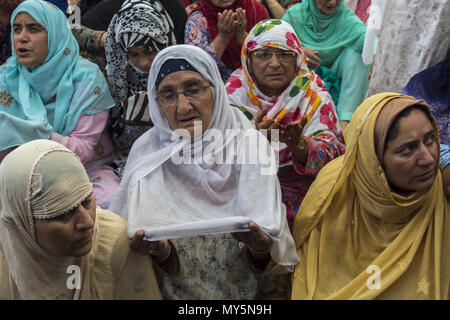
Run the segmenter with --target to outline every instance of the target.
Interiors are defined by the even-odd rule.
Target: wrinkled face
[[[41,65],[48,55],[48,47],[47,32],[44,27],[35,20],[32,16],[27,13],[22,12],[17,15],[13,23],[12,29],[13,31],[13,47],[19,63],[24,66],[31,68],[35,68]]]
[[[425,191],[430,189],[435,179],[438,165],[438,146],[432,125],[426,116],[423,111],[415,109],[407,116],[399,120],[399,129],[397,137],[387,143],[383,159],[383,165],[385,173],[391,188],[400,193],[406,193],[416,191]]]
[[[89,253],[92,247],[92,240],[96,215],[96,207],[95,200],[91,195],[78,206],[72,210],[55,218],[49,219],[35,219],[36,234],[39,245],[50,254],[57,257],[78,257],[83,256]]]
[[[163,79],[159,85],[157,91],[158,97],[158,101],[167,120],[170,126],[173,130],[180,129],[187,129],[192,137],[194,137],[194,122],[201,121],[202,127],[202,133],[208,129],[213,115],[213,90],[208,81],[199,73],[192,71],[179,71],[170,74]],[[179,92],[184,92],[184,94],[180,94],[176,97]]]
[[[326,14],[329,15],[334,13],[341,2],[343,0],[315,0],[315,2],[319,10],[322,14]]]
[[[127,56],[130,62],[142,72],[149,73],[152,63],[154,59],[157,54],[157,52],[153,52],[146,48],[138,46],[133,46],[128,49],[128,51]]]
[[[265,94],[268,96],[278,96],[287,87],[295,75],[296,63],[296,53],[292,51],[288,51],[276,48],[271,48],[267,47],[252,51],[249,55],[250,60],[248,66],[249,71],[258,88]]]
[[[217,7],[222,8],[227,8],[231,7],[235,0],[210,0],[212,4],[213,4]]]

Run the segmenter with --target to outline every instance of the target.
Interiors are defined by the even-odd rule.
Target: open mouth
[[[180,121],[180,122],[185,124],[189,123],[193,123],[195,120],[199,120],[201,119],[197,116],[193,116],[191,117],[178,120]]]
[[[30,51],[30,50],[22,48],[19,48],[17,51],[18,55],[22,55],[20,56],[27,55]]]

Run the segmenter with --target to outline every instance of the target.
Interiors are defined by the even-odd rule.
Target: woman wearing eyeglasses
[[[165,299],[187,299],[192,300],[215,299],[253,299],[257,296],[259,276],[268,271],[289,271],[298,261],[281,198],[275,163],[271,172],[260,171],[264,164],[242,161],[241,154],[257,153],[258,159],[265,158],[265,151],[269,150],[272,156],[268,160],[276,158],[267,141],[239,110],[231,107],[215,61],[202,49],[189,45],[176,45],[163,49],[155,58],[149,76],[148,86],[150,114],[154,127],[145,133],[133,144],[119,189],[110,208],[128,220],[128,234],[133,237],[132,247],[144,254],[150,254],[156,259],[160,288]],[[246,138],[252,136],[259,139],[258,146],[251,147]],[[227,139],[221,139],[220,135],[227,132]]]
[[[272,19],[260,22],[251,30],[244,44],[241,60],[242,66],[232,74],[226,85],[228,95],[231,103],[242,110],[259,130],[268,130],[268,138],[275,139],[272,129],[278,129],[280,144],[272,143],[272,145],[279,154],[280,167],[278,172],[281,188],[283,201],[286,206],[287,217],[291,230],[296,213],[310,185],[321,168],[328,162],[344,153],[344,140],[332,99],[319,77],[307,67],[301,45],[291,25],[281,20]]]

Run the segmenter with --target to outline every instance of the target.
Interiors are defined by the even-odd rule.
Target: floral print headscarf
[[[326,89],[321,79],[313,72],[308,69],[300,42],[291,25],[287,22],[276,19],[270,19],[259,22],[249,33],[242,47],[241,58],[242,67],[233,72],[226,84],[226,89],[233,106],[241,109],[253,123],[256,115],[260,110],[267,111],[266,119],[272,119],[283,125],[303,118],[307,120],[303,135],[313,137],[327,133],[334,135],[343,143],[342,131],[339,125],[334,103],[329,93]],[[272,47],[296,52],[297,56],[295,76],[287,87],[279,96],[269,97],[263,94],[258,88],[249,71],[249,53],[263,47]],[[285,144],[279,143],[280,165],[290,164],[290,155]]]

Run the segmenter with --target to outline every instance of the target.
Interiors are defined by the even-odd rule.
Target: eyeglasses
[[[182,94],[189,100],[195,100],[201,98],[205,92],[207,88],[211,87],[211,85],[202,86],[198,84],[194,84],[189,86],[182,91],[178,92],[174,90],[170,90],[160,93],[157,97],[159,102],[161,106],[165,107],[166,106],[171,106],[176,104],[179,95]]]
[[[296,57],[297,55],[298,54],[292,51],[274,51],[276,52],[271,51],[267,51],[263,50],[265,51],[254,51],[250,53],[257,59],[261,61],[268,61],[272,59],[273,55],[277,55],[276,56],[279,61],[289,61]]]

